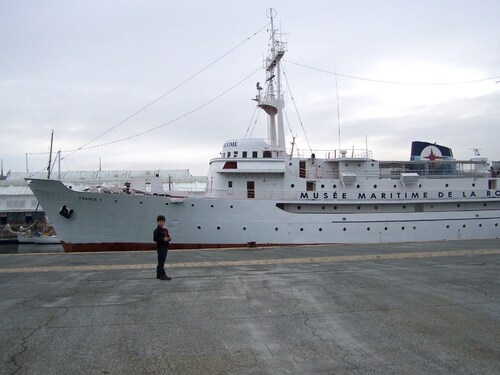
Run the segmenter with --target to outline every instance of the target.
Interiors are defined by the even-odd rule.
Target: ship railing
[[[307,159],[313,158],[336,159],[364,159],[368,160],[372,158],[372,151],[363,149],[332,149],[330,150],[295,150],[292,156]]]
[[[392,178],[399,179],[402,173],[416,173],[422,178],[476,178],[485,177],[489,175],[488,163],[484,161],[473,161],[442,160],[440,161],[419,161],[397,162],[380,162],[380,178]]]

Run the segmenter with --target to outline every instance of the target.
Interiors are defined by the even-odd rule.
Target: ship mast
[[[286,50],[286,44],[279,39],[278,34],[278,30],[274,28],[274,18],[276,15],[276,9],[269,8],[267,14],[271,21],[270,36],[270,49],[269,54],[265,61],[266,75],[266,88],[263,98],[260,93],[261,89],[257,83],[258,94],[257,97],[258,107],[262,108],[268,115],[268,135],[270,144],[281,151],[286,151],[283,117],[282,111],[284,107],[283,95],[281,92],[281,76],[280,61]]]

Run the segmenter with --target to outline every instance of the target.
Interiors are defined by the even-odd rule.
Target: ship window
[[[258,156],[258,152],[256,151],[252,151],[252,158],[257,158]]]
[[[316,182],[314,181],[307,181],[306,184],[306,190],[309,191],[315,191],[316,189]]]
[[[227,154],[228,156],[227,155],[228,158],[231,157],[231,152],[227,152],[229,153]]]
[[[234,157],[236,158],[238,155],[238,151],[234,151]]]
[[[495,180],[488,180],[488,189],[497,189],[497,181]]]
[[[232,188],[233,186],[233,182],[232,181],[228,181],[228,188]]]
[[[243,158],[247,158],[247,151],[242,151],[242,156]]]
[[[263,157],[266,158],[271,158],[272,156],[272,155],[271,151],[264,151],[263,153]]]

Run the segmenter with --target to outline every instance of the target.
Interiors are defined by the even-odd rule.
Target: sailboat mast
[[[52,130],[51,135],[50,148],[49,155],[49,159],[47,169],[47,179],[50,179],[51,169],[52,157],[53,139],[54,134],[54,130]]]

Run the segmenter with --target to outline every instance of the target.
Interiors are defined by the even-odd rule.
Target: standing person
[[[156,243],[157,247],[158,260],[157,271],[157,279],[164,280],[171,280],[171,277],[167,276],[165,270],[164,265],[167,257],[169,241],[171,240],[168,231],[164,226],[166,222],[165,216],[159,215],[157,218],[157,227],[153,233],[153,238]]]

